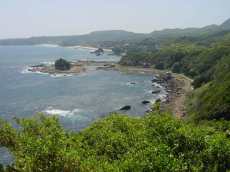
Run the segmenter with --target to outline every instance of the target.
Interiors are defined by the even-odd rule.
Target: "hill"
[[[219,25],[212,25],[206,26],[202,28],[197,28],[175,29],[165,29],[160,31],[156,31],[149,33],[144,34],[142,33],[135,33],[122,30],[95,31],[88,34],[82,35],[58,36],[49,36],[35,37],[15,39],[6,39],[0,40],[0,45],[23,45],[46,44],[55,44],[59,45],[64,46],[85,45],[84,44],[90,45],[107,47],[114,48],[124,48],[124,45],[131,44],[142,41],[146,39],[152,39],[160,45],[162,42],[171,40],[184,38],[185,39],[194,39],[192,40],[201,39],[206,39],[213,36],[218,36],[219,34],[223,34],[230,31],[230,19],[224,22],[223,24]]]
[[[36,37],[16,39],[8,39],[0,40],[0,45],[25,45],[46,44],[55,44],[63,46],[69,46],[87,44],[93,44],[111,41],[115,41],[116,42],[124,40],[133,40],[140,39],[145,37],[145,34],[141,34],[119,30],[112,30],[108,31],[98,31],[94,32],[84,35],[61,36],[52,36]]]
[[[226,30],[230,29],[230,19],[226,20],[221,26],[221,28]]]
[[[229,61],[230,57],[230,30],[228,30],[228,26],[230,19],[219,26],[214,25],[199,29],[171,30],[166,30],[162,32],[154,32],[153,36],[158,39],[151,38],[152,42],[147,39],[144,40],[131,45],[125,49],[127,54],[121,58],[120,65],[142,66],[148,64],[158,69],[166,69],[177,73],[181,73],[193,79],[193,85],[195,89],[187,99],[187,104],[188,116],[199,121],[202,120],[210,120],[223,118],[229,120],[230,109],[229,94],[230,93],[229,86],[230,65]],[[159,48],[150,48],[154,45],[158,45]]]

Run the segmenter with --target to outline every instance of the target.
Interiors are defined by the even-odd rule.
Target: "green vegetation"
[[[207,75],[212,72],[215,66],[221,58],[230,54],[230,49],[229,51],[230,44],[223,42],[218,42],[218,43],[211,45],[208,47],[201,46],[196,44],[186,43],[173,43],[169,45],[162,47],[160,50],[151,52],[144,52],[146,53],[139,52],[137,53],[132,51],[127,53],[127,55],[122,58],[120,63],[124,65],[135,65],[133,66],[140,65],[140,66],[145,63],[149,63],[159,69],[170,69],[176,72],[180,73],[184,73],[184,74],[193,78],[198,79]],[[203,83],[198,83],[197,88]],[[206,78],[208,81],[212,78]]]
[[[130,171],[194,171],[225,171],[230,170],[230,145],[229,132],[230,130],[229,123],[219,122],[213,126],[211,124],[199,126],[191,123],[186,123],[166,114],[151,113],[141,118],[133,118],[123,115],[115,114],[97,122],[79,133],[65,131],[60,125],[56,117],[45,117],[41,114],[31,119],[24,119],[16,120],[20,127],[17,131],[4,121],[0,121],[0,129],[1,145],[7,147],[15,157],[15,163],[9,168],[13,171],[27,172],[30,171],[36,172],[65,171],[71,172],[72,171]]]
[[[191,96],[188,97],[188,110],[193,118],[197,120],[208,119],[218,119],[223,118],[229,120],[230,118],[230,56],[224,56],[218,63],[213,70],[214,70],[212,77],[213,77],[212,81],[194,91]]]
[[[150,66],[160,69],[166,69],[178,73],[182,73],[194,79],[193,85],[195,89],[187,98],[186,105],[188,114],[185,120],[175,119],[172,114],[160,113],[160,102],[156,103],[155,111],[141,118],[134,118],[123,115],[115,114],[96,122],[81,132],[69,132],[64,130],[56,117],[46,117],[41,114],[29,119],[16,119],[19,128],[15,129],[7,121],[0,120],[0,146],[6,147],[14,156],[15,160],[13,164],[5,169],[0,164],[0,171],[39,172],[44,172],[107,171],[147,172],[152,171],[179,171],[203,171],[224,172],[230,171],[230,115],[230,19],[221,25],[212,25],[198,29],[168,29],[161,31],[156,31],[149,34],[137,34],[121,31],[94,32],[88,35],[64,37],[45,37],[16,40],[1,40],[0,44],[6,45],[17,44],[31,44],[51,42],[61,45],[93,44],[98,44],[102,47],[113,47],[113,51],[117,54],[125,53],[120,62],[121,65],[144,66]],[[55,63],[55,68],[59,70],[67,70],[71,67],[69,62],[59,58]]]
[[[152,49],[152,51],[136,52],[137,51],[128,50],[126,55],[121,59],[120,64],[124,65],[141,66],[148,64],[158,69],[165,69],[170,70],[176,73],[182,73],[194,80],[193,85],[195,89],[191,95],[187,99],[187,106],[188,114],[192,119],[201,120],[209,119],[210,120],[223,118],[226,119],[230,119],[230,66],[230,36],[229,32],[220,33],[217,40],[217,34],[207,37],[202,35],[199,39],[195,37],[189,39],[185,38],[177,39],[169,39],[161,42],[161,48],[158,50]],[[143,47],[142,43],[140,43],[140,47]],[[135,46],[139,46],[137,43]]]
[[[71,66],[70,62],[67,61],[61,58],[55,61],[55,69],[58,70],[68,70],[72,67]]]

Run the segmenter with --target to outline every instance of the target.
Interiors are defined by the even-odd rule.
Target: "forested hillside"
[[[187,107],[189,116],[195,119],[218,119],[222,118],[229,119],[230,109],[230,103],[229,99],[230,89],[229,79],[230,70],[229,66],[230,52],[230,30],[228,30],[229,21],[226,21],[225,23],[219,26],[211,26],[214,28],[219,28],[207,32],[202,31],[201,33],[196,31],[196,34],[190,37],[185,36],[172,39],[172,36],[167,39],[166,38],[158,43],[160,45],[158,49],[150,49],[146,48],[145,51],[134,51],[131,49],[138,49],[138,47],[143,47],[143,42],[135,43],[134,47],[126,49],[126,55],[121,59],[120,64],[124,65],[139,66],[143,66],[147,64],[158,69],[167,69],[177,73],[182,73],[194,80],[193,85],[195,89],[188,98]],[[153,42],[149,44],[149,40],[146,40],[146,47],[151,47]]]

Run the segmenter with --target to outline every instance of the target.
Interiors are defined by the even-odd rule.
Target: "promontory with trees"
[[[81,171],[128,171],[132,172],[149,171],[202,171],[225,172],[230,171],[230,53],[230,19],[220,25],[211,25],[203,28],[193,29],[172,29],[154,32],[144,37],[120,41],[116,40],[107,44],[112,45],[115,53],[124,55],[119,64],[131,66],[141,66],[174,72],[185,75],[193,80],[193,90],[186,95],[186,99],[183,103],[186,108],[185,117],[177,119],[172,113],[161,108],[160,101],[153,105],[152,111],[148,113],[143,117],[131,117],[120,114],[112,114],[104,119],[99,120],[80,132],[69,132],[63,129],[56,117],[47,117],[41,114],[29,119],[15,119],[20,129],[16,129],[4,120],[0,120],[0,145],[8,148],[14,157],[14,163],[6,168],[0,167],[0,171],[19,171],[23,172],[34,171],[66,171],[70,172]],[[61,70],[69,66],[61,60]],[[107,43],[103,41],[100,45]]]
[[[70,62],[68,62],[68,61],[61,58],[55,61],[55,69],[58,70],[65,71],[66,70],[70,70],[71,66]]]

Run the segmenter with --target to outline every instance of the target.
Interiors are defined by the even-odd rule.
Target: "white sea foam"
[[[79,45],[80,46],[70,46],[66,48],[76,48],[74,49],[78,48],[81,49],[85,49],[93,51],[97,50],[99,48],[87,46],[83,46]],[[104,48],[102,49],[106,52],[112,52],[112,50],[110,49]]]
[[[70,77],[74,75],[71,74],[51,74],[50,76],[54,78],[66,77]]]
[[[159,94],[159,95],[154,98],[155,99],[150,100],[151,105],[152,104],[155,104],[156,100],[160,99],[162,103],[163,102],[166,101],[166,96],[168,95],[164,94]]]
[[[48,107],[47,109],[43,111],[45,113],[49,115],[56,115],[64,117],[70,117],[75,115],[80,112],[80,109],[75,109],[71,110],[73,111],[69,110],[55,109],[51,107]]]
[[[31,73],[33,72],[29,70],[33,68],[26,66],[28,67],[22,68],[24,69],[20,72],[23,74]]]
[[[21,73],[24,74],[32,74],[30,73],[38,74],[49,75],[54,78],[66,77],[70,77],[74,75],[71,74],[67,74],[63,73],[64,74],[50,74],[38,71],[32,71],[33,69],[33,67],[27,66],[26,67],[22,69]],[[43,62],[46,63],[52,63],[50,62]]]
[[[55,64],[55,62],[53,61],[45,61],[43,62],[40,63],[46,65],[50,66]]]
[[[49,47],[61,47],[59,45],[55,44],[36,44],[38,45],[34,45],[36,46]]]
[[[163,86],[157,83],[153,83],[154,86],[159,88],[163,88]]]
[[[165,94],[160,94],[157,96],[159,100],[160,99],[162,102],[166,101],[166,99],[167,95]]]
[[[155,104],[156,100],[157,99],[154,99],[150,100],[151,105],[152,104]]]
[[[43,74],[47,75],[49,73],[46,73],[38,71],[30,71],[34,68],[28,66],[24,68],[23,69],[21,72],[23,74],[35,73],[38,74]]]

